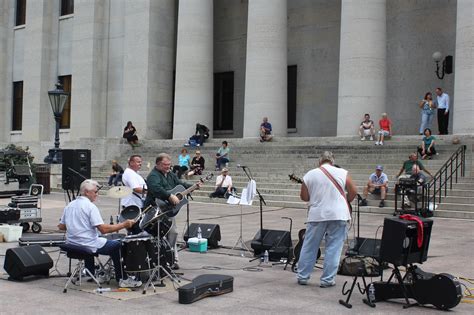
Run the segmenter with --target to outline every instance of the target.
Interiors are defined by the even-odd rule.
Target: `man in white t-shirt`
[[[143,203],[147,188],[145,180],[143,178],[138,172],[141,168],[142,163],[142,159],[140,155],[133,155],[129,157],[128,166],[124,172],[122,176],[122,180],[123,184],[133,190],[132,194],[121,199],[121,203],[122,207],[126,207],[134,205],[142,209],[143,207]]]
[[[325,237],[325,251],[323,271],[320,280],[320,287],[327,288],[335,285],[335,278],[339,264],[342,248],[347,232],[347,223],[351,217],[349,204],[355,197],[357,193],[357,188],[346,170],[333,166],[334,158],[331,152],[325,151],[319,159],[319,167],[310,171],[304,176],[300,194],[302,200],[308,202],[309,209],[305,237],[299,258],[297,279],[299,284],[306,285],[309,280],[315,264],[321,240]],[[344,187],[348,193],[346,198]]]
[[[226,198],[235,191],[235,188],[233,187],[232,180],[231,176],[229,175],[229,171],[227,168],[223,168],[220,175],[216,177],[215,191],[208,196],[211,198],[222,197]]]
[[[123,222],[115,225],[105,224],[104,223],[99,210],[93,202],[97,199],[99,186],[97,182],[93,180],[87,179],[80,184],[80,196],[68,204],[65,208],[58,227],[61,230],[66,231],[66,243],[79,247],[87,252],[110,256],[114,263],[116,280],[121,287],[139,287],[142,283],[129,278],[122,268],[120,260],[121,243],[116,240],[108,240],[100,236],[99,232],[105,234],[119,231],[119,230],[132,227],[135,222],[131,220],[126,220]],[[95,270],[94,265],[94,257],[85,260],[85,267],[93,274]]]

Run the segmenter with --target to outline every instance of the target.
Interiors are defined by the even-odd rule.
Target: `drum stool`
[[[101,284],[97,279],[85,266],[85,259],[91,258],[98,257],[98,254],[89,252],[78,246],[70,244],[60,244],[60,249],[65,252],[67,257],[71,260],[72,259],[77,259],[78,262],[74,270],[71,275],[68,279],[64,288],[63,293],[67,293],[67,288],[72,281],[77,277],[79,280],[79,286],[81,285],[82,277],[82,273],[84,272],[91,277],[91,278],[98,286],[98,288],[101,288]]]

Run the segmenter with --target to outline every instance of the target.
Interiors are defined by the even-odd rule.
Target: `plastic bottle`
[[[200,241],[202,238],[202,231],[200,226],[198,226],[197,233],[197,237]]]
[[[111,214],[110,219],[110,225],[113,225],[114,223],[113,217]]]
[[[264,262],[266,264],[270,263],[269,262],[269,254],[268,250],[265,250],[264,255],[263,263]]]
[[[368,290],[368,295],[369,301],[370,303],[374,303],[375,301],[375,288],[372,282],[371,284],[370,282]]]
[[[111,290],[111,288],[98,288],[94,291],[97,293],[99,293],[110,292]]]

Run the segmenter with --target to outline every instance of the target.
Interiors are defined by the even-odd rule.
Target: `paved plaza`
[[[282,265],[256,269],[246,267],[258,267],[258,261],[249,262],[250,257],[241,257],[241,252],[228,250],[236,243],[239,236],[241,209],[243,213],[243,239],[247,242],[252,239],[259,228],[259,208],[222,205],[191,202],[190,223],[219,223],[222,235],[221,248],[203,254],[180,251],[180,267],[184,278],[190,279],[203,274],[226,274],[234,277],[234,292],[222,296],[207,298],[190,305],[178,304],[178,292],[169,288],[166,293],[144,295],[122,300],[108,298],[106,293],[102,295],[70,289],[66,295],[61,292],[66,279],[61,277],[40,278],[21,282],[4,281],[8,276],[1,267],[0,274],[0,314],[26,313],[30,314],[45,313],[52,314],[61,313],[106,314],[131,312],[140,313],[170,313],[174,314],[229,313],[251,314],[258,313],[294,314],[319,313],[334,314],[354,312],[359,313],[399,313],[422,314],[439,312],[430,308],[415,307],[405,311],[399,303],[379,302],[374,310],[362,303],[362,296],[356,291],[351,300],[353,307],[350,311],[339,304],[343,284],[349,277],[338,276],[336,287],[323,289],[319,287],[320,270],[316,269],[308,286],[298,286],[294,275],[289,269],[284,271]],[[431,238],[428,259],[421,267],[426,271],[437,273],[445,272],[453,275],[474,278],[474,265],[473,242],[474,221],[435,218]],[[289,221],[280,217],[291,217],[293,221],[292,239],[296,241],[298,230],[304,227],[306,211],[302,209],[264,207],[264,228],[285,230],[289,229]],[[43,197],[43,233],[50,233],[54,231],[66,202],[64,194],[54,193]],[[384,215],[361,214],[361,236],[374,237],[378,227],[383,223]],[[103,215],[104,221],[108,223],[110,216],[117,214],[118,200],[100,196],[97,203]],[[474,313],[474,304],[461,303],[452,311],[456,313]],[[0,263],[3,268],[6,249],[17,246],[17,243],[0,243]],[[186,207],[177,216],[181,240],[186,220]],[[67,259],[61,255],[58,262],[58,268],[61,273],[67,273]],[[46,248],[55,262],[58,257],[57,248]],[[7,205],[9,198],[1,198],[0,205]],[[350,231],[350,238],[354,238],[354,227]],[[382,237],[379,229],[378,238]],[[386,278],[390,271],[385,271]]]

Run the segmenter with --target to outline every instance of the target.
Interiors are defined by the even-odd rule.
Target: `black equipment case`
[[[232,276],[213,274],[207,274],[205,275],[201,275],[193,279],[192,282],[183,286],[178,289],[179,295],[179,304],[190,304],[206,297],[220,295],[232,292],[233,290],[233,282],[234,278]]]
[[[59,247],[59,245],[65,244],[65,240],[66,240],[65,234],[43,234],[45,235],[39,234],[41,235],[25,235],[20,238],[19,239],[19,246],[39,245],[43,247]]]

